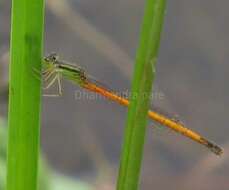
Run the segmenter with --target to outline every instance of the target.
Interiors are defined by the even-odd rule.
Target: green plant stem
[[[155,66],[157,59],[158,50],[160,41],[160,36],[165,12],[166,0],[147,0],[145,7],[145,12],[142,27],[140,40],[140,44],[137,52],[132,89],[131,101],[128,112],[128,117],[127,121],[121,160],[118,179],[117,188],[119,190],[134,190],[138,189],[138,184],[142,158],[144,143],[146,123],[147,123],[147,113],[149,106],[150,99],[152,90],[152,83],[155,76]]]
[[[41,92],[40,87],[40,80],[38,80],[33,71],[35,70],[39,71],[41,70],[41,66],[43,46],[43,36],[44,4],[43,0],[12,0],[12,7],[11,40],[11,50],[10,54],[11,58],[10,69],[9,105],[9,133],[8,144],[7,167],[7,190],[35,190],[37,187],[37,170],[39,151],[40,101]]]

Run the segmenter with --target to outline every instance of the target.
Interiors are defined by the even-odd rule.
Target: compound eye
[[[50,54],[46,57],[45,58],[44,57],[45,61],[55,62],[56,61],[58,57],[56,53],[52,53]]]
[[[57,59],[57,54],[56,53],[52,53],[51,55],[51,59],[54,61],[58,60]]]

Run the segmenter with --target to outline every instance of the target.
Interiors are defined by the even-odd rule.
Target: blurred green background
[[[157,129],[148,129],[141,180],[141,190],[156,188],[161,189],[199,189],[203,190],[228,189],[229,165],[229,152],[227,115],[229,111],[228,100],[229,89],[226,84],[229,79],[228,51],[229,47],[229,40],[228,36],[229,26],[227,22],[229,1],[223,0],[219,1],[209,0],[176,0],[168,2],[167,11],[156,74],[156,83],[154,104],[166,113],[177,115],[188,126],[221,145],[225,152],[221,157],[217,157],[201,146],[183,137],[163,128]],[[139,31],[144,8],[144,1],[136,0],[117,1],[99,0],[47,0],[46,10],[45,47],[45,54],[55,51],[64,59],[76,63],[112,89],[122,92],[130,88],[130,84],[133,68],[133,63],[139,35]],[[64,96],[59,98],[43,98],[41,146],[51,174],[54,170],[62,175],[66,175],[90,185],[95,189],[115,189],[115,183],[118,167],[124,127],[127,109],[103,99],[88,98],[84,95],[77,99],[76,94],[85,94],[87,93],[67,82],[63,82]],[[7,118],[8,57],[10,34],[10,1],[0,0],[0,117]],[[56,92],[54,87],[50,92]],[[0,138],[0,145],[4,141]]]

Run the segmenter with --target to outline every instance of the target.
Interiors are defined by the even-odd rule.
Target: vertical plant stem
[[[147,121],[147,113],[149,105],[151,95],[152,87],[152,83],[155,76],[155,66],[157,59],[158,50],[160,41],[160,35],[164,18],[166,2],[166,0],[147,0],[145,7],[145,12],[143,20],[142,28],[141,32],[140,43],[137,53],[135,66],[134,75],[132,86],[131,101],[130,106],[128,112],[128,117],[126,127],[124,143],[121,160],[119,173],[117,187],[118,190],[134,190],[138,189],[138,183],[144,144],[145,133],[145,129]]]
[[[9,126],[7,174],[7,190],[35,190],[37,186],[37,173],[39,150],[39,143],[40,109],[40,96],[41,92],[40,87],[40,80],[34,75],[34,70],[40,71],[41,69],[42,54],[43,48],[43,34],[44,4],[43,0],[12,0],[11,41],[11,49],[10,56],[11,60],[10,67],[9,106]]]

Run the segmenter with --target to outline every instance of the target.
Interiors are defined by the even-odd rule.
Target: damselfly
[[[42,72],[43,77],[45,81],[50,81],[46,87],[46,89],[50,87],[57,81],[58,85],[58,95],[62,95],[61,79],[63,78],[68,80],[78,85],[83,88],[96,93],[100,94],[108,99],[125,106],[129,106],[129,100],[118,95],[116,93],[97,82],[81,68],[75,65],[69,63],[65,61],[59,59],[56,53],[53,53],[44,58],[43,65],[44,70]],[[184,126],[182,123],[178,122],[152,110],[148,110],[148,117],[152,119],[152,120],[185,136],[205,146],[217,155],[222,155],[223,151],[219,146],[211,142],[199,134]],[[55,94],[51,96],[56,96]]]

